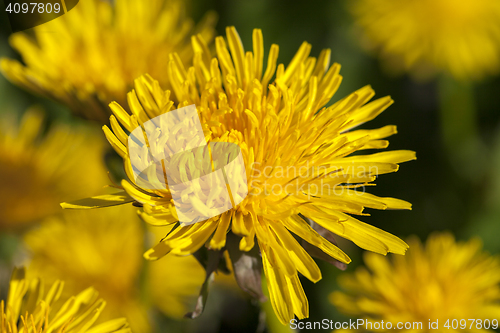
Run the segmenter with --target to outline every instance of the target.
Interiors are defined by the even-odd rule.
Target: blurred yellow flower
[[[277,65],[278,45],[271,46],[267,68],[263,66],[264,51],[262,32],[256,28],[253,34],[253,52],[245,52],[235,28],[227,28],[228,49],[223,36],[216,39],[217,58],[211,58],[204,50],[202,41],[197,36],[193,43],[195,49],[194,66],[186,70],[173,58],[169,64],[172,92],[161,90],[159,83],[147,75],[135,81],[135,90],[129,96],[130,116],[118,103],[112,103],[111,130],[105,125],[104,131],[111,144],[124,159],[129,180],[121,182],[125,191],[144,207],[140,214],[147,223],[172,227],[178,222],[170,191],[144,189],[136,183],[130,160],[130,153],[148,158],[142,149],[129,149],[127,135],[120,125],[130,132],[150,119],[179,107],[196,104],[208,141],[232,142],[240,146],[245,162],[250,193],[238,206],[216,217],[171,231],[159,244],[145,254],[146,258],[155,260],[169,253],[180,255],[194,253],[205,244],[214,252],[227,246],[239,285],[261,299],[260,270],[263,265],[271,302],[280,321],[285,324],[296,315],[300,319],[308,316],[308,303],[298,276],[299,272],[315,283],[321,279],[321,272],[308,252],[334,262],[350,263],[350,258],[332,242],[331,232],[351,240],[362,248],[385,254],[389,252],[404,254],[408,246],[397,237],[353,218],[350,214],[362,215],[365,207],[379,209],[410,209],[411,205],[405,201],[375,196],[360,190],[379,175],[397,171],[399,163],[415,159],[415,153],[410,151],[395,151],[366,155],[347,156],[359,150],[386,148],[389,143],[384,138],[397,133],[394,125],[378,129],[350,131],[350,129],[374,118],[394,102],[388,96],[369,103],[375,92],[367,85],[329,107],[325,107],[340,85],[339,64],[330,65],[330,50],[324,50],[317,59],[309,56],[311,45],[304,42],[286,69],[283,64]],[[199,182],[203,191],[210,192],[210,184]],[[292,232],[304,240],[304,245],[298,244]],[[187,201],[197,199],[187,194]],[[254,248],[256,235],[259,248]],[[177,106],[173,99],[181,101]]]
[[[88,286],[92,286],[106,299],[108,306],[101,316],[105,319],[121,316],[126,317],[134,332],[146,332],[150,331],[147,315],[148,306],[144,301],[149,298],[166,314],[172,317],[181,317],[189,309],[190,301],[194,301],[199,291],[199,286],[203,278],[204,270],[194,257],[184,258],[171,258],[168,262],[153,266],[147,265],[144,280],[150,293],[145,294],[145,289],[140,288],[141,271],[143,264],[144,243],[146,234],[132,206],[107,207],[99,210],[68,211],[61,217],[51,217],[45,220],[38,229],[30,231],[25,237],[25,243],[31,254],[30,272],[34,275],[42,277],[47,283],[59,278],[67,280],[66,289],[72,294]]]
[[[177,256],[174,255],[165,257],[165,260],[147,262],[147,286],[152,302],[165,314],[171,317],[181,319],[193,307],[200,289],[200,285],[203,283],[205,272],[203,268],[193,256]],[[147,226],[151,237],[149,245],[158,243],[165,235],[170,228]],[[143,251],[137,255],[142,256]]]
[[[25,269],[15,269],[11,279],[7,301],[1,300],[0,305],[0,333],[47,333],[51,332],[64,333],[131,333],[130,329],[125,318],[110,320],[98,325],[94,325],[107,303],[98,297],[98,293],[92,288],[88,288],[73,296],[66,298],[61,296],[65,282],[58,280],[44,293],[43,283],[38,279],[25,279]]]
[[[481,324],[483,328],[493,327],[495,318],[497,328],[500,315],[500,258],[482,251],[482,242],[478,239],[473,239],[467,242],[455,242],[453,235],[444,232],[430,235],[424,247],[416,237],[409,240],[410,248],[406,256],[393,256],[392,260],[372,253],[366,253],[364,260],[368,268],[360,267],[352,274],[340,275],[339,283],[345,291],[336,291],[329,297],[339,310],[349,315],[366,318],[373,322],[378,321],[391,322],[394,329],[399,322],[423,322],[423,332],[437,331],[429,329],[429,320],[439,322],[439,331],[447,331],[444,325],[448,324],[451,328],[460,326],[460,331],[471,332],[481,331],[476,325]],[[472,329],[469,319],[476,319],[482,322],[474,322]],[[489,327],[485,326],[485,319],[489,319]],[[464,329],[464,319],[466,324]]]
[[[459,1],[447,0],[355,0],[348,3],[357,25],[361,28],[367,40],[368,47],[378,49],[387,65],[398,70],[408,70],[417,77],[429,76],[438,71],[445,71],[460,79],[480,79],[487,75],[497,74],[500,70],[500,2],[496,0],[463,0]]]
[[[91,193],[102,191],[103,186],[109,182],[104,164],[103,157],[105,149],[105,143],[97,131],[81,126],[71,126],[60,124],[53,124],[44,136],[43,115],[39,109],[31,108],[24,114],[19,125],[14,119],[3,116],[0,122],[0,228],[17,228],[54,213],[61,211],[59,203],[64,200],[80,198]]]
[[[85,118],[107,123],[110,114],[107,105],[114,100],[123,104],[135,78],[146,73],[162,78],[162,84],[168,85],[167,67],[170,52],[175,51],[186,65],[192,58],[192,50],[190,46],[190,35],[199,33],[208,41],[213,38],[214,31],[215,15],[211,12],[197,26],[185,15],[184,0],[117,0],[113,2],[100,0],[86,0],[79,2],[77,6],[65,15],[40,26],[34,27],[35,39],[24,33],[13,34],[10,41],[12,46],[22,55],[24,65],[13,59],[2,59],[1,68],[5,76],[14,83],[30,91],[56,100],[70,107],[72,111]]]

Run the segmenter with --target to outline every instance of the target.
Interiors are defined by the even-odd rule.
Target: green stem
[[[442,137],[445,149],[452,164],[458,174],[462,177],[474,183],[480,182],[482,178],[487,170],[487,165],[484,161],[485,154],[487,154],[487,149],[479,136],[478,123],[476,113],[473,84],[469,83],[456,81],[452,78],[443,76],[439,81],[439,93],[441,116],[441,123]]]
[[[441,116],[441,125],[444,144],[449,153],[453,155],[460,155],[463,150],[463,146],[476,139],[478,133],[477,126],[476,111],[474,99],[473,84],[465,82],[459,82],[448,76],[442,76],[438,81]]]
[[[0,233],[0,263],[2,262],[11,267],[14,263],[14,257],[16,253],[20,246],[21,241],[19,237],[14,234],[6,233]]]

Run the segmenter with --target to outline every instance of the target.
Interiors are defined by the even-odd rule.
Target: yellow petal
[[[297,273],[291,277],[285,276],[286,282],[289,288],[291,301],[292,301],[293,311],[299,319],[303,319],[309,317],[309,306],[307,298],[299,279]]]
[[[118,139],[114,133],[105,125],[102,128],[107,139],[116,152],[123,158],[124,158],[127,153],[127,149],[125,145],[119,140]]]
[[[219,222],[216,230],[210,242],[210,248],[215,249],[213,250],[218,250],[224,247],[226,243],[226,236],[233,214],[233,210],[231,210],[222,214],[221,214],[220,218],[220,222]]]
[[[157,260],[161,258],[170,252],[172,249],[169,245],[162,241],[152,248],[148,250],[144,253],[144,258],[148,260]]]
[[[133,186],[130,182],[126,180],[122,180],[121,185],[129,195],[137,201],[141,203],[147,203],[151,205],[169,205],[171,199],[169,198],[155,196],[151,194],[145,193]]]
[[[248,236],[250,233],[249,229],[246,227],[245,220],[251,220],[251,218],[250,214],[248,214],[244,216],[240,211],[236,211],[234,215],[234,218],[231,225],[233,233],[234,233],[239,236]]]
[[[255,242],[255,230],[252,229],[252,230],[249,235],[242,238],[239,245],[239,250],[247,252],[254,248]]]
[[[400,163],[416,159],[416,155],[415,152],[406,150],[398,150],[394,151],[383,152],[369,155],[360,155],[348,157],[343,157],[343,162],[363,162],[368,163],[368,162],[391,163]]]
[[[279,223],[274,223],[270,226],[276,233],[294,264],[298,271],[310,280],[317,283],[321,278],[321,272],[319,268],[315,262],[310,256],[288,231]]]
[[[380,229],[360,221],[348,215],[340,213],[333,213],[344,220],[337,222],[332,222],[323,217],[310,217],[316,222],[326,229],[336,234],[352,241],[357,245],[364,249],[383,254],[390,252],[404,255],[409,246],[403,241],[397,237]]]
[[[78,200],[70,202],[61,203],[61,207],[65,209],[89,209],[112,206],[130,203],[134,201],[134,199],[128,195],[125,191],[116,192],[116,193],[100,195],[88,198]]]
[[[294,316],[289,292],[285,277],[281,274],[279,270],[275,270],[270,264],[265,251],[263,251],[262,256],[264,272],[266,277],[268,290],[269,291],[270,301],[275,312],[278,318],[283,325],[288,325],[290,321]]]

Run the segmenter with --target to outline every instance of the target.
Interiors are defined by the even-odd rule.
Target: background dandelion
[[[28,253],[29,275],[40,277],[49,285],[58,279],[66,279],[65,293],[70,294],[78,292],[92,285],[106,301],[107,305],[101,316],[101,321],[116,317],[126,317],[132,329],[137,332],[150,332],[152,328],[148,321],[148,309],[156,304],[168,317],[181,318],[190,308],[195,300],[204,272],[200,264],[192,257],[184,257],[173,258],[163,265],[149,265],[143,259],[144,248],[153,242],[147,238],[156,238],[154,234],[150,234],[140,223],[133,207],[129,206],[108,207],[101,210],[65,211],[61,217],[51,217],[44,220],[39,227],[29,232],[23,237]],[[147,280],[145,288],[140,288],[140,278]]]
[[[463,242],[456,242],[451,233],[435,233],[430,235],[424,246],[415,236],[409,240],[410,249],[405,257],[385,258],[374,254],[366,253],[364,259],[366,267],[360,267],[350,274],[341,275],[338,281],[343,290],[335,292],[330,295],[331,302],[344,313],[362,318],[371,322],[384,320],[396,328],[398,323],[421,323],[420,330],[424,332],[432,332],[428,321],[441,323],[442,330],[446,326],[459,328],[466,332],[472,332],[486,325],[485,329],[497,327],[500,314],[500,258],[483,251],[481,242],[478,238]],[[417,327],[413,326],[399,331],[410,332]],[[477,319],[482,322],[471,324],[467,319]],[[374,331],[373,327],[365,326],[366,330]]]
[[[0,125],[0,181],[2,185],[0,189],[0,227],[4,229],[17,230],[46,216],[60,212],[59,204],[62,198],[72,197],[77,198],[81,197],[82,193],[99,192],[108,183],[103,155],[105,151],[104,141],[94,128],[82,126],[70,126],[62,124],[54,124],[45,132],[44,111],[35,107],[29,109],[19,121],[13,113],[3,116]],[[91,174],[96,178],[84,180],[84,173]]]
[[[191,34],[201,34],[209,42],[214,36],[213,26],[216,19],[214,12],[207,14],[197,26],[186,14],[186,5],[184,1],[174,0],[153,0],[146,3],[132,0],[118,0],[111,3],[99,0],[87,0],[60,18],[31,29],[35,36],[22,32],[11,35],[10,45],[21,54],[22,62],[4,57],[0,63],[1,70],[12,82],[33,93],[45,96],[64,104],[81,117],[106,123],[109,112],[107,106],[112,101],[125,101],[125,97],[134,79],[144,73],[156,73],[161,76],[164,84],[168,84],[166,63],[169,59],[169,54],[174,51],[179,53],[180,61],[187,65],[194,55],[189,44]]]
[[[465,0],[458,2],[446,0],[425,1],[387,0],[378,1],[366,0],[355,0],[346,5],[352,14],[360,31],[360,37],[368,48],[375,49],[385,63],[392,71],[405,70],[420,78],[444,71],[461,80],[480,79],[487,75],[496,75],[500,69],[500,36],[498,32],[500,28],[500,6],[497,1],[483,0],[479,1]]]
[[[27,278],[25,268],[15,268],[12,274],[8,290],[8,297],[0,302],[0,332],[4,333],[49,332],[57,331],[63,333],[87,332],[100,333],[130,333],[131,330],[125,318],[118,318],[95,324],[106,305],[106,303],[93,288],[89,287],[79,293],[65,297],[60,296],[64,289],[64,281],[57,280],[45,291],[43,282],[39,277]]]

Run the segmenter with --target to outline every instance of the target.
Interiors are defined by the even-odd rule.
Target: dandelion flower
[[[100,318],[107,319],[125,316],[134,332],[150,332],[147,315],[147,306],[140,298],[150,298],[170,317],[180,317],[188,310],[189,300],[194,300],[199,290],[199,286],[203,279],[203,269],[194,257],[170,260],[168,265],[143,265],[144,241],[147,234],[139,222],[134,208],[130,206],[106,207],[100,210],[67,211],[61,216],[47,218],[35,229],[26,234],[24,240],[31,257],[29,269],[32,275],[37,276],[50,283],[59,278],[67,280],[65,289],[72,294],[90,285],[94,287],[107,302],[107,306]],[[140,289],[141,269],[146,269],[145,283],[152,286],[150,296],[144,297],[144,289]],[[188,276],[175,275],[178,271]]]
[[[98,298],[98,293],[92,288],[87,288],[74,296],[66,298],[61,297],[63,290],[64,282],[58,280],[44,293],[42,282],[38,279],[29,280],[25,278],[25,269],[15,269],[12,276],[7,301],[1,300],[0,305],[0,333],[26,333],[30,332],[47,333],[51,332],[66,333],[113,333],[124,333],[131,332],[125,319],[114,319],[98,325],[94,325],[106,305],[103,299]]]
[[[99,133],[82,126],[76,127],[60,124],[54,124],[43,137],[43,115],[40,110],[32,108],[25,113],[19,125],[11,118],[4,117],[0,124],[0,227],[13,229],[60,211],[59,203],[70,198],[76,199],[89,193],[101,191],[103,186],[108,183],[103,158],[105,143],[101,138]],[[83,179],[84,174],[90,178]]]
[[[495,0],[465,0],[461,1],[443,0],[354,0],[349,6],[357,24],[362,30],[371,47],[379,49],[384,59],[404,70],[410,70],[413,74],[422,76],[422,71],[429,72],[442,71],[450,73],[460,80],[479,79],[487,75],[497,74],[500,69],[500,3]]]
[[[365,207],[379,209],[410,209],[412,205],[402,200],[378,197],[361,191],[361,187],[370,184],[378,175],[397,171],[399,163],[414,159],[414,151],[394,151],[363,155],[353,155],[357,150],[385,148],[388,144],[385,138],[397,132],[393,125],[373,130],[349,130],[374,118],[392,103],[391,97],[385,97],[369,103],[374,93],[369,85],[325,108],[340,84],[339,65],[329,66],[330,50],[324,50],[317,59],[309,56],[311,44],[303,43],[289,65],[277,65],[278,45],[271,45],[266,69],[263,65],[264,50],[261,30],[253,30],[253,52],[245,52],[235,28],[227,28],[228,48],[223,36],[216,39],[217,58],[211,58],[201,49],[199,36],[192,41],[195,49],[194,65],[186,71],[174,56],[169,65],[172,91],[162,91],[158,82],[147,75],[135,81],[135,89],[129,96],[131,115],[116,103],[112,103],[111,130],[105,125],[104,131],[111,144],[122,157],[129,180],[123,180],[122,185],[129,196],[143,206],[140,216],[152,225],[169,225],[173,229],[160,243],[145,254],[146,259],[156,260],[167,254],[186,255],[205,250],[203,244],[208,244],[209,256],[217,251],[228,250],[238,284],[251,294],[262,299],[259,269],[264,268],[271,302],[280,321],[285,324],[295,316],[303,318],[308,316],[308,301],[300,283],[298,272],[315,282],[321,279],[321,272],[308,252],[333,262],[350,263],[349,257],[333,243],[332,233],[348,239],[365,249],[385,254],[391,252],[403,254],[407,248],[406,243],[391,234],[357,220],[351,215],[362,215]],[[173,97],[181,102],[177,107],[195,104],[205,131],[207,142],[233,142],[240,147],[245,164],[249,193],[243,201],[231,210],[202,222],[176,228],[177,216],[170,191],[141,188],[134,180],[130,154],[141,154],[145,150],[128,148],[127,134],[121,127],[130,132],[148,120],[176,108]],[[210,192],[210,184],[200,183],[202,190]],[[292,233],[303,239],[303,245],[299,244]],[[188,194],[187,200],[197,200]]]
[[[10,41],[11,45],[21,54],[24,65],[15,60],[2,59],[1,68],[5,76],[14,83],[30,91],[56,100],[70,107],[72,111],[85,118],[107,123],[109,116],[108,104],[113,101],[125,102],[126,93],[131,89],[134,79],[145,73],[151,74],[162,78],[162,84],[168,85],[166,66],[171,52],[176,51],[185,63],[191,60],[190,35],[200,33],[208,40],[213,39],[215,15],[211,13],[199,24],[194,26],[192,20],[186,17],[183,0],[153,0],[147,1],[125,0],[110,1],[94,0],[80,1],[77,6],[62,17],[34,28],[35,39],[24,33],[13,34]]]
[[[482,250],[482,243],[478,238],[465,242],[456,242],[452,234],[446,233],[438,233],[430,236],[424,247],[416,237],[409,240],[410,249],[406,256],[395,256],[390,259],[371,253],[366,253],[364,262],[368,266],[358,268],[355,273],[342,275],[338,280],[344,291],[333,292],[330,300],[342,311],[350,315],[364,317],[373,322],[378,321],[390,322],[395,329],[398,322],[421,322],[423,331],[429,331],[429,321],[439,323],[439,331],[445,330],[447,324],[451,329],[460,326],[461,331],[474,332],[493,327],[495,318],[497,327],[500,314],[500,261],[498,256],[492,256]],[[468,319],[477,319],[473,324]]]

